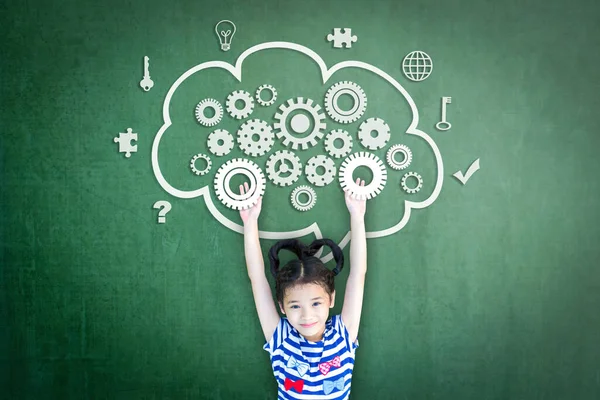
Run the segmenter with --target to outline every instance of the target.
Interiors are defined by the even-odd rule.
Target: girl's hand
[[[345,189],[345,200],[349,213],[353,216],[363,217],[366,211],[366,200],[360,200],[353,197],[347,189]],[[357,177],[356,184],[360,186],[365,186],[365,181]]]
[[[252,220],[256,221],[259,217],[262,205],[262,196],[258,198],[258,203],[248,209],[240,210],[240,216],[245,225],[246,221]],[[248,184],[246,181],[243,186],[241,185],[239,186],[240,194],[245,194],[249,189]]]

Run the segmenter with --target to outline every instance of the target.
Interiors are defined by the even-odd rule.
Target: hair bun
[[[318,239],[313,241],[309,246],[305,246],[303,243],[296,239],[285,239],[278,242],[270,248],[268,256],[272,274],[275,278],[279,270],[280,262],[278,254],[281,249],[285,249],[294,253],[301,261],[309,257],[314,257],[317,252],[325,245],[329,246],[336,262],[336,265],[332,271],[336,276],[341,272],[344,262],[344,256],[342,251],[338,245],[333,241],[329,239]]]
[[[329,246],[336,262],[336,265],[332,271],[336,276],[340,273],[343,267],[344,261],[344,257],[343,252],[339,246],[333,241],[329,239],[324,238],[314,240],[307,248],[307,253],[313,256],[325,245]]]

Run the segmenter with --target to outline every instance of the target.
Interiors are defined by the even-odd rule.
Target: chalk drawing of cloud
[[[173,83],[166,96],[163,105],[163,123],[156,135],[153,142],[151,153],[152,166],[155,177],[163,189],[171,195],[182,199],[203,198],[208,209],[215,218],[223,225],[230,229],[239,233],[243,233],[243,226],[227,218],[216,208],[211,196],[209,185],[193,190],[182,190],[173,186],[164,178],[159,165],[159,149],[162,138],[172,124],[169,112],[171,100],[179,87],[191,76],[201,71],[213,68],[223,69],[227,71],[240,82],[242,82],[242,65],[247,57],[262,50],[273,49],[287,49],[301,53],[309,57],[316,63],[320,70],[324,85],[331,76],[342,69],[355,68],[372,72],[386,81],[402,94],[410,108],[412,119],[406,131],[407,135],[414,135],[424,140],[431,148],[435,157],[436,174],[435,185],[429,197],[421,201],[415,202],[404,199],[404,213],[399,221],[386,229],[367,232],[367,238],[375,238],[391,235],[401,230],[409,221],[412,209],[422,209],[428,207],[437,199],[443,184],[443,161],[438,147],[431,137],[417,128],[419,121],[419,113],[414,101],[404,87],[388,74],[375,66],[359,61],[344,61],[336,64],[329,68],[318,54],[305,46],[288,42],[268,42],[251,47],[241,54],[234,65],[221,61],[211,61],[202,63],[191,68],[184,73]],[[314,234],[316,238],[323,238],[317,222],[313,222],[302,229],[284,232],[266,231],[259,231],[259,237],[266,239],[300,238],[307,235]],[[339,244],[343,249],[349,242],[351,232],[347,232]],[[324,263],[331,260],[333,255],[329,254],[323,258]]]

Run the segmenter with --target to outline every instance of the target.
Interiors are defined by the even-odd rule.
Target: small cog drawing
[[[337,122],[345,124],[351,123],[359,119],[365,112],[367,104],[367,98],[362,88],[355,83],[348,81],[342,81],[331,86],[326,93],[325,98],[325,108],[330,117]],[[349,110],[342,110],[337,103],[341,95],[348,95],[352,97],[353,101],[353,107]]]
[[[391,136],[388,124],[380,118],[370,118],[362,122],[359,127],[358,136],[363,146],[371,150],[376,150],[385,147]],[[374,131],[377,132],[377,136],[373,137],[370,133]]]
[[[305,174],[308,181],[312,184],[320,187],[325,186],[332,182],[335,178],[336,172],[336,167],[334,161],[330,158],[324,155],[317,155],[308,160],[305,167]],[[320,173],[322,171],[318,168],[320,167],[324,168],[324,172]]]
[[[322,112],[321,107],[317,104],[313,105],[313,101],[309,99],[304,100],[301,96],[296,99],[290,99],[279,107],[279,110],[274,117],[277,121],[274,125],[275,132],[278,138],[282,138],[284,146],[292,145],[292,149],[296,150],[299,146],[304,150],[311,146],[315,146],[317,142],[324,134],[324,130],[326,129],[325,116]],[[287,127],[288,123],[287,120],[291,113],[297,110],[303,110],[309,113],[313,120],[313,128],[306,136],[302,137],[295,136],[294,134],[303,134],[310,129],[310,120],[305,114],[297,114],[292,117],[289,123],[292,133]]]
[[[243,119],[249,116],[253,112],[254,106],[254,101],[250,93],[243,90],[233,91],[226,99],[226,104],[227,112],[234,118],[239,119]],[[244,107],[240,109],[237,109],[236,102],[240,100],[244,103]]]
[[[412,158],[412,153],[410,149],[406,145],[400,144],[396,144],[389,148],[387,152],[386,158],[389,166],[396,170],[401,170],[407,168],[411,164]],[[402,161],[396,161],[395,157],[397,153],[401,153],[404,157]]]
[[[269,157],[266,163],[266,170],[268,178],[275,184],[281,186],[289,186],[296,182],[302,173],[302,165],[299,157],[298,157],[292,152],[288,150],[282,150],[274,153]],[[287,165],[291,163],[291,167]]]
[[[277,92],[275,88],[271,85],[265,84],[266,85],[261,85],[257,90],[255,94],[255,97],[258,103],[262,106],[269,106],[275,103],[275,102],[277,98]],[[267,90],[271,92],[271,96],[270,100],[266,101],[262,99],[261,94],[263,90]]]
[[[217,129],[209,134],[207,141],[207,145],[209,149],[214,155],[219,156],[227,155],[234,147],[234,141],[232,136],[227,130],[221,129]]]
[[[274,135],[271,126],[266,122],[259,119],[253,119],[247,121],[241,125],[237,132],[237,142],[245,154],[256,157],[262,156],[270,150],[274,143]]]
[[[223,164],[218,170],[214,179],[214,188],[218,198],[226,207],[236,210],[240,210],[249,208],[258,202],[259,197],[263,195],[266,187],[266,179],[260,167],[255,163],[249,160],[239,158],[230,160]],[[249,190],[243,194],[233,192],[230,187],[230,182],[232,177],[239,174],[246,176],[249,180]]]
[[[348,132],[342,129],[337,129],[331,131],[326,137],[324,141],[325,149],[331,157],[339,158],[347,156],[352,150],[353,142],[352,138]],[[341,140],[343,143],[342,147],[339,148],[335,146],[336,140]]]
[[[209,156],[205,154],[201,153],[194,155],[190,162],[190,167],[193,173],[197,175],[203,175],[207,174],[210,170],[212,165],[212,163]],[[207,164],[205,168],[201,170],[197,169],[196,164],[195,166],[196,161],[201,158],[206,161],[206,165]]]
[[[347,188],[353,196],[361,200],[374,198],[383,190],[387,181],[387,172],[384,164],[378,157],[371,153],[365,152],[353,153],[345,159],[340,167],[339,180],[342,188]],[[366,166],[372,171],[373,179],[368,185],[362,186],[357,185],[353,178],[353,171],[360,166]]]
[[[216,99],[208,98],[199,102],[195,109],[195,115],[197,120],[200,124],[204,126],[211,127],[217,125],[221,121],[223,114],[223,108],[219,102]],[[211,117],[206,117],[204,111],[208,108],[212,108],[215,114]]]
[[[409,172],[405,174],[404,174],[401,180],[401,185],[403,190],[408,193],[410,194],[417,193],[422,188],[423,184],[423,180],[421,176],[417,173],[413,172]],[[417,184],[418,185],[413,188],[409,188],[406,183],[406,182],[409,177],[415,177],[417,180]]]
[[[292,206],[300,211],[307,211],[311,209],[315,204],[317,199],[317,195],[314,189],[309,186],[302,185],[295,188],[292,192],[290,197]],[[301,195],[308,195],[308,200],[303,202],[299,199]]]

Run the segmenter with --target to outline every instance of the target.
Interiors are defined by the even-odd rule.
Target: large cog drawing
[[[218,198],[226,206],[235,210],[240,210],[249,208],[258,202],[259,197],[263,195],[266,185],[266,180],[262,171],[258,165],[251,160],[241,159],[233,159],[228,161],[219,168],[214,179],[214,188]],[[243,194],[233,192],[230,187],[231,178],[239,173],[249,178],[249,190]]]
[[[383,189],[387,181],[387,172],[384,163],[378,157],[371,153],[362,152],[352,154],[345,159],[340,167],[339,180],[342,188],[348,188],[352,195],[361,200],[370,199],[378,195]],[[353,171],[360,166],[366,166],[372,171],[373,179],[368,185],[362,186],[357,185],[353,178]]]
[[[304,100],[301,96],[296,99],[290,99],[279,107],[279,110],[274,117],[277,121],[274,125],[274,130],[278,138],[282,138],[285,146],[292,145],[292,149],[296,150],[299,146],[304,150],[311,146],[316,146],[317,140],[324,136],[326,127],[325,120],[325,115],[322,113],[321,108],[317,103],[313,105],[313,101],[309,99]],[[313,129],[305,137],[298,137],[288,130],[287,125],[287,120],[289,115],[295,110],[303,110],[309,112],[313,119]],[[305,133],[303,132],[295,132],[298,133]]]

